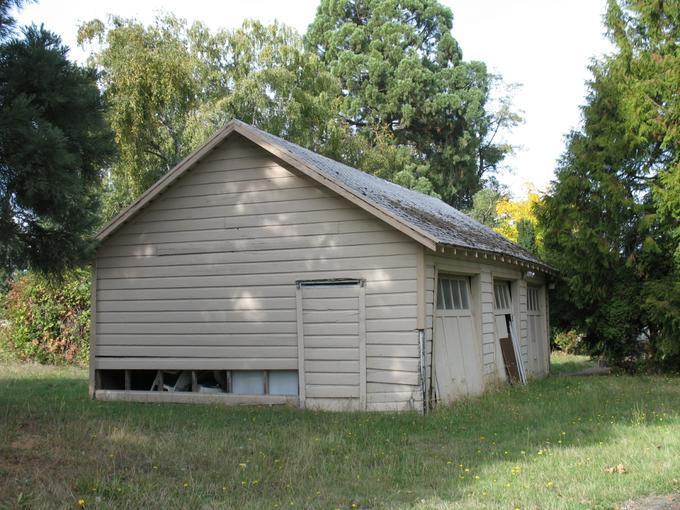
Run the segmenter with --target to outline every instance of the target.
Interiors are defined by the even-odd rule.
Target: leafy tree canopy
[[[487,111],[493,79],[482,62],[464,62],[460,48],[451,33],[453,16],[450,10],[435,0],[322,0],[315,19],[304,38],[308,49],[317,55],[341,84],[341,100],[337,116],[357,135],[366,139],[369,147],[375,144],[377,133],[389,132],[393,137],[391,143],[404,147],[411,162],[405,168],[410,182],[429,182],[432,189],[450,204],[466,207],[472,206],[472,196],[482,187],[484,177],[498,165],[510,148],[494,140],[498,130],[515,124],[520,119],[509,110],[506,100],[496,112]]]
[[[92,47],[91,63],[101,72],[101,84],[109,104],[109,115],[121,156],[111,170],[106,215],[110,217],[133,200],[229,119],[235,117],[314,149],[333,139],[327,122],[335,87],[334,82],[316,60],[304,55],[301,37],[293,30],[277,23],[267,26],[255,21],[246,21],[239,29],[214,33],[198,22],[191,25],[171,15],[162,15],[147,27],[132,19],[113,17],[106,24],[97,19],[81,25],[78,43]]]
[[[495,230],[499,233],[528,250],[532,252],[538,252],[542,244],[542,238],[537,229],[537,220],[535,212],[535,208],[540,201],[540,196],[536,190],[532,185],[528,185],[526,196],[524,199],[514,200],[508,197],[503,197],[496,203],[496,212],[498,216],[498,224]]]
[[[579,326],[592,352],[620,362],[637,355],[646,339],[653,360],[677,366],[680,355],[680,258],[678,254],[680,215],[680,172],[678,150],[678,131],[680,76],[680,4],[655,0],[609,0],[606,26],[617,51],[593,65],[588,101],[583,110],[583,129],[569,134],[567,150],[561,159],[553,189],[538,211],[540,223],[545,230],[544,241],[547,258],[562,271],[563,279],[557,290],[553,308],[556,323]]]
[[[40,27],[31,26],[23,30],[22,36],[10,38],[0,43],[0,266],[7,271],[29,267],[43,271],[52,272],[80,262],[87,256],[91,244],[88,240],[97,221],[97,200],[102,167],[112,154],[110,133],[103,116],[103,105],[93,71],[83,69],[67,60],[67,50],[57,36]],[[6,1],[0,10],[4,29],[7,18]]]

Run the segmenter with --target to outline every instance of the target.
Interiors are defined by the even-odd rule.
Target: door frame
[[[366,410],[367,406],[366,327],[365,296],[366,280],[359,278],[339,278],[335,279],[296,280],[296,318],[298,353],[298,379],[299,407],[303,409],[306,407],[305,400],[306,383],[305,378],[305,351],[304,336],[303,287],[326,287],[349,286],[358,286],[359,328],[358,338],[359,342],[359,400],[360,410]]]

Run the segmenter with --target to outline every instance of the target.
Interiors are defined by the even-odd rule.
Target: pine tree
[[[89,239],[97,222],[98,198],[102,168],[112,153],[111,137],[103,116],[104,107],[97,87],[95,74],[68,61],[67,50],[57,36],[40,27],[31,26],[23,30],[23,35],[0,43],[0,266],[9,271],[18,268],[31,268],[51,272],[84,261],[93,245]]]

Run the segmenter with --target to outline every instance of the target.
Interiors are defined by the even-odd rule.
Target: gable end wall
[[[298,369],[295,283],[298,279],[357,278],[366,279],[367,409],[420,409],[422,405],[418,379],[419,357],[416,324],[416,257],[420,246],[402,233],[287,166],[239,135],[231,136],[103,243],[96,259],[96,320],[94,364],[98,369],[186,369],[259,370]]]

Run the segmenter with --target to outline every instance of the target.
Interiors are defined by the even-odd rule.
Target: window
[[[539,290],[537,287],[533,287],[529,286],[527,290],[527,301],[528,311],[533,311],[537,312],[540,311]]]
[[[298,396],[298,370],[97,370],[95,375],[96,383],[96,389],[103,390],[148,391],[218,393],[229,393],[239,395],[261,395]]]
[[[458,278],[446,276],[439,276],[438,282],[437,309],[442,310],[469,310],[469,304],[468,281],[466,278]]]
[[[232,386],[231,387],[232,393],[244,395],[261,395],[265,394],[265,373],[262,371],[233,371],[231,377]]]
[[[501,283],[496,283],[494,286],[495,304],[496,310],[507,310],[511,308],[511,301],[509,284],[506,281]]]

